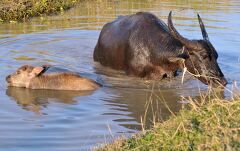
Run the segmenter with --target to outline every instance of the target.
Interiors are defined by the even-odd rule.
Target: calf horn
[[[201,18],[199,14],[197,14],[199,23],[201,29],[202,35],[204,39],[204,40],[209,41],[208,35],[206,31],[205,27]]]
[[[187,39],[180,35],[177,31],[173,25],[172,20],[172,11],[170,11],[168,18],[168,27],[171,34],[174,38],[178,40],[187,47],[195,50],[199,50],[201,48],[199,44],[198,43],[198,42],[190,40]]]

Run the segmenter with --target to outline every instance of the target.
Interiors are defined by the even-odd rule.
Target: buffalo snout
[[[228,84],[228,82],[225,77],[221,77],[219,78],[215,78],[209,81],[211,82],[208,84],[215,88],[224,87]]]
[[[225,87],[228,83],[225,77],[222,77],[220,80],[220,84]]]
[[[6,80],[9,84],[11,81],[11,75],[9,75],[6,77]]]

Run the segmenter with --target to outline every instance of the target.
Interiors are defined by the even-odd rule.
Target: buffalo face
[[[199,15],[198,14],[198,18],[203,37],[203,40],[189,40],[180,35],[174,27],[172,21],[171,11],[168,17],[168,24],[169,30],[172,36],[176,39],[182,43],[184,49],[183,53],[188,56],[185,60],[185,65],[188,71],[191,73],[196,77],[202,82],[207,85],[211,85],[214,87],[222,86],[226,86],[227,82],[221,70],[218,65],[217,61],[218,55],[215,49],[210,42],[206,30],[202,21]]]
[[[6,80],[8,84],[8,86],[23,87],[28,87],[29,84],[32,79],[38,76],[44,71],[44,67],[34,67],[30,65],[25,65],[21,67],[16,71],[17,72],[11,74],[6,77]]]

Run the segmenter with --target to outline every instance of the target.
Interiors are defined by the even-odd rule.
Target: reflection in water
[[[116,119],[113,121],[120,122],[119,124],[130,129],[136,129],[140,130],[143,128],[149,128],[153,124],[160,121],[165,120],[173,113],[174,113],[178,112],[181,108],[182,105],[178,102],[181,100],[181,97],[176,94],[175,89],[171,90],[168,89],[164,90],[145,90],[135,89],[119,88],[114,90],[118,92],[119,96],[120,97],[117,97],[113,100],[104,100],[108,106],[112,109],[111,113],[103,113],[107,115],[115,114],[122,111],[125,112],[130,113],[127,115],[133,118],[131,119],[126,119],[122,118]],[[113,112],[114,110],[119,112]],[[124,106],[124,108],[120,107]]]
[[[113,120],[120,123],[118,124],[127,128],[132,129],[142,130],[142,128],[147,129],[151,128],[156,122],[161,122],[169,118],[170,115],[175,114],[182,108],[187,107],[189,96],[191,96],[191,99],[196,102],[202,103],[216,98],[221,99],[225,99],[224,93],[224,89],[218,89],[203,91],[195,92],[198,90],[181,90],[177,88],[165,88],[161,87],[161,88],[157,87],[157,83],[150,85],[149,89],[121,88],[114,89],[119,96],[113,99],[109,100],[104,100],[108,106],[112,109],[111,113],[104,113],[104,115],[115,115],[119,112],[123,112],[128,113],[128,115],[131,119],[120,118]]]
[[[109,106],[114,111],[122,112],[121,111],[129,113],[128,116],[132,117],[132,119],[120,119],[113,120],[119,122],[119,124],[127,128],[132,129],[143,130],[141,128],[148,129],[157,122],[161,122],[169,118],[170,115],[175,114],[181,109],[187,106],[189,100],[188,96],[191,95],[191,99],[196,102],[206,102],[216,98],[221,99],[225,99],[224,93],[224,89],[218,89],[210,90],[206,91],[196,92],[196,90],[180,90],[176,88],[169,89],[165,88],[157,88],[156,84],[154,84],[147,90],[136,89],[130,88],[118,88],[114,90],[118,93],[119,97],[117,97],[113,100],[105,100]],[[112,112],[110,113],[105,113],[105,115],[115,115],[117,112]],[[135,123],[137,120],[137,124]]]
[[[74,99],[79,96],[84,96],[91,95],[92,93],[92,91],[64,91],[44,90],[35,90],[23,88],[12,87],[8,87],[7,91],[6,89],[6,94],[12,98],[16,101],[18,105],[22,106],[23,108],[24,109],[38,113],[41,113],[41,109],[42,107],[46,108],[48,104],[52,101],[55,101],[61,103],[70,104],[74,104],[78,102],[75,100]]]

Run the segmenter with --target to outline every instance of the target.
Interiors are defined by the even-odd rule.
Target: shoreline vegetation
[[[188,102],[188,106],[186,109],[182,109],[177,115],[172,115],[168,120],[161,123],[157,123],[151,130],[144,131],[128,139],[121,138],[117,140],[110,144],[104,144],[99,147],[101,148],[95,148],[95,150],[239,150],[240,146],[240,98],[238,97],[231,101],[218,98],[213,98],[208,96],[201,96],[200,100],[195,100],[191,98],[186,99]]]
[[[24,21],[28,21],[30,18],[39,16],[48,15],[58,14],[75,6],[77,2],[82,1],[80,0],[1,0],[0,5],[0,22],[13,22],[20,21],[20,22]]]

